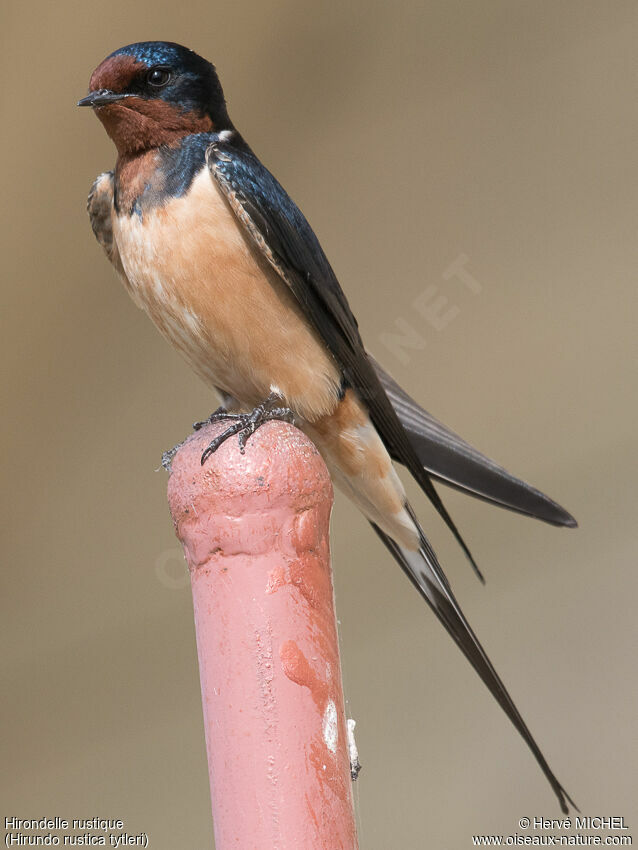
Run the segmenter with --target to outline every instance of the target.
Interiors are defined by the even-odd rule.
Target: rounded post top
[[[176,527],[201,507],[207,511],[220,512],[228,516],[240,516],[258,506],[266,510],[284,506],[297,513],[322,502],[332,504],[333,494],[331,480],[325,464],[315,445],[301,430],[285,422],[275,420],[262,425],[248,439],[243,455],[240,450],[237,437],[232,435],[201,465],[201,456],[211,441],[228,427],[229,422],[218,422],[206,425],[189,436],[175,451],[169,465],[168,500]]]

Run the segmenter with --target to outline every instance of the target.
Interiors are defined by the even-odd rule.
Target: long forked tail
[[[419,551],[412,551],[398,544],[373,523],[373,528],[454,640],[503,709],[532,752],[558,799],[563,813],[568,814],[568,803],[578,812],[578,808],[554,775],[502,682],[462,612],[432,548],[419,525],[410,506],[407,507],[419,530],[421,542]]]

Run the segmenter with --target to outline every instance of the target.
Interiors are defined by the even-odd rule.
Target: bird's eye
[[[157,68],[157,67],[149,70],[147,74],[146,80],[149,85],[156,88],[160,88],[166,86],[171,79],[172,74],[170,70],[165,68]]]

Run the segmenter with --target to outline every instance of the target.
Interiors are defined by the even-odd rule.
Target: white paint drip
[[[324,712],[322,729],[324,742],[331,753],[336,753],[338,737],[337,709],[334,702],[331,699],[327,704]]]

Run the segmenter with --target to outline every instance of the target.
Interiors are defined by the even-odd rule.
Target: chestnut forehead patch
[[[90,90],[108,89],[114,92],[124,92],[136,76],[148,66],[129,55],[115,55],[107,58],[96,68],[91,77],[89,85]]]

